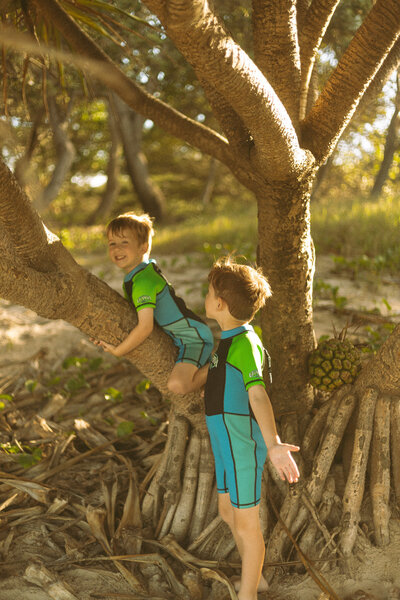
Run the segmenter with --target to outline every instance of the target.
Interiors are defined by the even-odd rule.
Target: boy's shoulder
[[[154,279],[163,278],[160,270],[153,259],[149,259],[151,260],[144,262],[139,265],[131,272],[124,276],[124,282],[135,281],[135,283],[139,280],[147,279],[151,280]]]
[[[232,338],[232,340],[229,355],[235,357],[240,357],[242,358],[246,356],[253,355],[256,353],[262,353],[262,344],[260,339],[256,333],[252,328],[248,328]]]

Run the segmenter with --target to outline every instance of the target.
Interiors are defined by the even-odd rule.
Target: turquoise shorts
[[[173,335],[165,328],[166,333],[169,333],[178,349],[177,363],[181,362],[194,364],[199,368],[203,366],[209,361],[214,342],[211,331],[205,323],[191,319],[182,319],[181,323],[182,331],[181,337],[177,324],[174,324],[174,330]]]
[[[228,413],[205,416],[210,437],[212,449],[214,455],[217,485],[217,493],[229,493],[231,504],[238,508],[249,508],[259,504],[261,496],[261,482],[264,465],[267,454],[267,449],[258,424],[252,416]]]

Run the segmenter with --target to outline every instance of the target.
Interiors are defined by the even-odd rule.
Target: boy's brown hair
[[[106,234],[113,234],[118,235],[125,229],[131,230],[137,238],[140,244],[148,243],[148,247],[150,252],[152,240],[154,233],[153,225],[151,217],[147,214],[136,215],[134,212],[127,212],[116,217],[110,222],[108,224],[106,228]]]
[[[246,265],[236,263],[231,257],[226,257],[218,260],[213,266],[208,276],[208,281],[213,287],[216,295],[224,300],[227,304],[230,314],[239,321],[247,322],[252,320],[257,311],[264,305],[266,301],[271,295],[271,290],[267,280],[258,268],[256,269]]]

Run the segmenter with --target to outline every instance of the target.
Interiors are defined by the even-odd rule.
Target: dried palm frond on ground
[[[21,361],[1,359],[0,377],[0,600],[64,600],[166,598],[229,600],[234,593],[228,580],[240,565],[227,525],[217,516],[213,461],[206,438],[190,434],[190,427],[180,416],[170,419],[170,405],[131,364],[104,356],[80,337],[75,337],[75,347],[47,351],[37,347]],[[279,529],[267,496],[279,507],[285,523],[300,524],[296,539],[303,553],[313,558],[314,569],[322,571],[342,600],[361,588],[372,597],[395,599],[399,589],[396,566],[400,558],[400,527],[392,497],[390,502],[393,512],[390,522],[390,544],[384,548],[374,547],[370,541],[378,530],[385,540],[387,521],[371,522],[371,505],[390,505],[383,484],[389,474],[372,465],[366,479],[374,483],[360,508],[361,515],[354,555],[343,561],[339,545],[337,524],[342,510],[341,499],[351,460],[346,462],[346,443],[334,461],[335,451],[356,401],[347,388],[317,408],[302,443],[306,483],[309,466],[313,464],[312,484],[291,489],[290,495],[267,461],[263,486],[262,523],[269,549],[266,566],[272,565],[276,574],[268,599],[318,600],[320,588],[307,576],[288,536],[281,537],[287,546],[289,559],[282,561],[276,536]],[[376,400],[375,422],[371,445],[388,449],[387,420],[398,423],[397,402],[389,405],[385,397],[368,393],[362,401],[366,408]],[[398,473],[396,451],[398,435],[394,429],[391,436],[394,488],[397,493]],[[164,453],[168,429],[176,431],[171,454]],[[291,439],[295,432],[289,415],[282,424],[285,436]],[[193,515],[188,524],[181,516],[187,512],[187,504],[205,508],[188,512]],[[340,558],[342,572],[333,569]],[[362,555],[367,566],[357,562]],[[181,486],[187,491],[183,495],[178,492]],[[382,587],[386,596],[376,593]],[[376,580],[386,573],[384,582]]]
[[[150,480],[149,473],[158,462],[165,444],[169,405],[129,363],[110,360],[107,364],[96,356],[67,356],[56,371],[44,351],[32,361],[10,372],[10,377],[1,376],[3,409],[0,413],[1,457],[0,478],[0,554],[2,579],[10,582],[11,588],[0,586],[0,600],[9,600],[28,596],[39,599],[84,600],[91,598],[202,598],[210,594],[212,578],[224,582],[229,597],[231,585],[226,577],[217,571],[218,563],[198,560],[183,550],[171,536],[156,542],[153,531],[143,528],[140,499]]]

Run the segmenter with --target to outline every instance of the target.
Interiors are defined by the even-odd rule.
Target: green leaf
[[[0,400],[6,400],[8,402],[13,402],[13,396],[8,394],[0,394]]]
[[[72,394],[85,387],[88,388],[90,387],[84,377],[80,372],[77,377],[73,377],[67,380],[67,381],[64,386],[65,390]]]
[[[136,385],[135,389],[136,393],[141,394],[148,390],[150,388],[151,384],[151,383],[149,380],[145,379]]]
[[[91,370],[95,370],[99,369],[103,362],[103,358],[102,357],[98,357],[90,360],[89,365],[89,369]]]
[[[46,385],[47,387],[51,387],[55,386],[60,383],[61,379],[61,377],[57,375],[56,375],[52,377],[51,377],[46,381]]]
[[[72,356],[65,359],[62,364],[63,369],[67,369],[71,367],[72,366],[80,368],[86,363],[89,361],[86,357],[80,357]]]
[[[119,437],[123,437],[131,434],[135,426],[135,424],[131,421],[123,421],[118,425],[117,430],[117,436]]]
[[[38,463],[42,458],[42,451],[40,448],[36,448],[30,453],[22,453],[18,456],[17,460],[24,468],[28,468]]]
[[[144,418],[148,420],[152,425],[156,425],[158,424],[158,420],[156,418],[152,417],[145,411],[141,411],[140,415]]]
[[[29,379],[31,380],[26,380],[24,385],[27,390],[32,393],[36,387],[38,383],[37,381],[33,380]]]
[[[123,397],[122,392],[115,388],[111,387],[107,388],[104,392],[104,396],[105,400],[110,401],[113,403],[119,403],[123,401]]]

